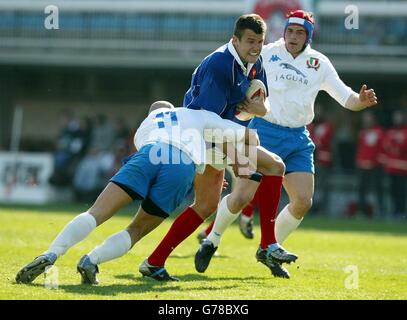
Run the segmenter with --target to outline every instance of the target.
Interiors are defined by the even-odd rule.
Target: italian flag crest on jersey
[[[308,68],[312,68],[316,70],[320,67],[320,63],[319,59],[312,57],[310,57],[308,61],[307,59],[307,66]]]

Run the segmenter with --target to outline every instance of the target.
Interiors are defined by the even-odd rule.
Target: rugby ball
[[[253,79],[250,83],[249,87],[246,92],[246,97],[254,100],[259,99],[260,99],[261,95],[266,93],[266,88],[264,84],[261,80],[257,79]],[[236,111],[235,115],[238,120],[242,121],[246,121],[251,119],[256,115],[247,112],[245,111]]]

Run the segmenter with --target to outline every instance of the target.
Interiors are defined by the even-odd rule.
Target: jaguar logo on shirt
[[[316,70],[316,71],[318,70],[320,66],[320,62],[319,59],[312,57],[306,62],[308,68],[312,68]]]
[[[275,77],[275,81],[282,81],[286,80],[301,83],[305,85],[309,85],[308,84],[307,76],[295,67],[292,65],[288,63],[280,63],[279,66],[280,66],[284,69],[291,70],[295,72],[296,74],[291,73],[283,74],[276,74]]]
[[[281,66],[285,69],[291,70],[295,71],[298,75],[304,76],[302,77],[306,78],[306,75],[304,74],[299,70],[290,64],[288,63],[280,63],[280,67]]]

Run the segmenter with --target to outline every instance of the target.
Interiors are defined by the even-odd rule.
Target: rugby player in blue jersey
[[[263,19],[254,13],[239,17],[236,22],[232,39],[227,43],[206,57],[195,70],[192,76],[191,85],[184,98],[184,107],[192,109],[203,109],[211,111],[226,119],[234,119],[237,111],[242,110],[261,117],[269,111],[264,99],[257,100],[247,99],[245,95],[252,79],[259,79],[267,86],[267,79],[260,54],[263,46],[266,32],[266,25]],[[164,238],[155,250],[143,263],[140,267],[140,271],[144,276],[148,276],[158,280],[171,280],[171,277],[162,277],[156,274],[156,270],[164,270],[165,261],[174,249],[200,226],[204,220],[218,210],[224,176],[224,169],[215,165],[207,166],[203,175],[197,175],[194,182],[195,198],[194,203],[179,215]],[[276,243],[274,235],[274,221],[270,218],[275,216],[280,198],[282,182],[285,169],[284,162],[275,154],[264,152],[257,157],[268,156],[272,164],[268,174],[261,177],[262,183],[269,191],[268,196],[263,198],[260,204],[261,230],[260,261],[273,271],[273,273],[283,277],[286,273],[275,258],[285,262],[295,260],[296,256],[288,253]],[[230,217],[235,217],[252,199],[259,184],[258,175],[253,175],[253,180],[245,179],[239,179],[231,195],[223,200],[220,206],[230,213]]]

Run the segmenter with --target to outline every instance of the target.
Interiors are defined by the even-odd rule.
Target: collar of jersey
[[[250,63],[248,63],[247,68],[245,67],[238,54],[232,43],[232,39],[228,42],[227,46],[229,51],[238,63],[240,66],[243,72],[246,76],[248,76],[254,64]]]

